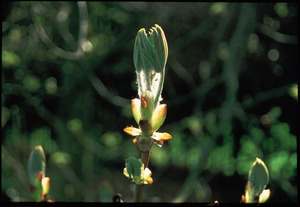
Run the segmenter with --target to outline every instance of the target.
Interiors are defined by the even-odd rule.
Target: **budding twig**
[[[166,132],[162,133],[156,132],[163,123],[166,117],[166,112],[167,108],[166,104],[160,104],[164,79],[166,60],[167,62],[168,51],[166,39],[163,31],[160,26],[156,25],[150,31],[149,36],[146,34],[145,29],[140,29],[135,40],[134,53],[134,64],[136,69],[138,88],[138,92],[139,98],[133,99],[131,103],[133,115],[136,122],[139,126],[139,128],[127,127],[123,131],[135,137],[133,140],[141,154],[141,158],[138,160],[135,158],[126,159],[126,167],[123,171],[124,175],[132,179],[136,184],[136,194],[135,201],[138,202],[142,201],[142,193],[145,184],[152,184],[151,172],[148,168],[150,152],[152,145],[155,144],[161,147],[164,141],[172,139],[172,136]]]

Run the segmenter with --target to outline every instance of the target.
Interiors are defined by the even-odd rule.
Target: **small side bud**
[[[141,170],[142,162],[140,162],[137,158],[133,157],[131,157],[125,160],[125,167],[123,171],[123,174],[130,179],[133,179],[134,182],[139,183],[141,182]]]
[[[41,174],[41,180],[43,176],[44,178],[46,166],[46,159],[44,151],[42,147],[43,146],[37,145],[39,146],[35,146],[33,150],[32,150],[28,160],[28,164],[27,169],[28,167],[28,172],[31,184],[34,184],[38,174]]]
[[[141,160],[134,157],[131,157],[125,160],[125,166],[126,166],[123,170],[123,174],[134,182],[138,185],[143,184],[151,184],[153,183],[153,179],[151,177],[152,173],[151,172],[148,168],[144,169],[144,165]]]
[[[50,188],[50,178],[45,176],[46,163],[46,159],[44,151],[42,147],[43,146],[37,145],[39,146],[35,146],[33,150],[32,150],[28,160],[28,171],[30,182],[30,191],[33,198],[35,202],[39,202],[43,201],[52,202],[52,200],[48,199],[48,195]]]
[[[249,179],[248,179],[254,189],[255,189],[255,193],[258,195],[260,195],[265,188],[269,181],[269,173],[267,168],[265,164],[261,159],[257,158],[256,157],[256,161],[253,164],[251,169],[249,173]]]
[[[248,181],[245,190],[245,196],[242,196],[242,202],[249,203],[261,203],[266,202],[269,197],[271,193],[269,189],[265,190],[267,183],[268,185],[269,179],[269,173],[267,168],[265,164],[261,159],[257,158],[256,157],[256,161],[253,164],[249,173]]]

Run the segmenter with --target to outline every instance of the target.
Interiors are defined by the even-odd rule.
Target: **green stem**
[[[144,168],[148,167],[150,155],[150,148],[149,150],[145,152],[141,152],[141,159],[144,165]],[[137,202],[141,202],[142,198],[143,188],[144,188],[144,184],[139,184],[141,185],[137,185],[136,188],[136,197],[135,201]]]

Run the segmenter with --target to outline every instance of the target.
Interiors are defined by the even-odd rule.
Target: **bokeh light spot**
[[[272,61],[277,61],[279,59],[280,55],[278,50],[276,49],[273,49],[269,50],[268,54],[268,58]]]

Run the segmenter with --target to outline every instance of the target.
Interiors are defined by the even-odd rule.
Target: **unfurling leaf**
[[[123,174],[134,182],[138,185],[143,184],[152,184],[153,180],[151,177],[151,171],[147,168],[144,169],[144,165],[141,160],[134,157],[131,157],[125,160],[125,166],[126,166],[123,170]]]

